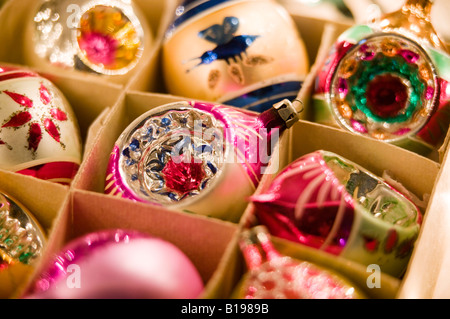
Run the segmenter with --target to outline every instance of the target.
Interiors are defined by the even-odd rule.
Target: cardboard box
[[[366,270],[355,264],[351,265],[337,258],[325,261],[329,255],[322,256],[320,252],[310,250],[293,243],[275,238],[276,247],[281,251],[300,259],[312,261],[336,270],[351,279],[372,298],[437,298],[448,297],[447,281],[442,279],[449,278],[444,266],[448,256],[448,248],[446,230],[448,224],[446,220],[448,189],[448,175],[447,142],[441,146],[438,158],[428,158],[392,145],[350,134],[342,130],[310,122],[310,113],[308,109],[316,71],[326,56],[331,45],[342,31],[341,26],[325,21],[322,27],[321,43],[318,47],[314,64],[299,95],[305,105],[307,111],[302,118],[291,130],[289,154],[289,161],[314,151],[322,149],[338,153],[381,177],[386,170],[407,189],[420,200],[425,203],[423,224],[405,275],[401,278],[384,277],[380,289],[369,289],[365,282],[368,275]],[[254,221],[254,208],[250,204],[240,224],[251,225]],[[256,193],[261,192],[267,188],[274,176],[266,176]],[[235,270],[242,269],[240,264]]]
[[[200,216],[176,212],[157,207],[136,203],[81,190],[73,190],[64,205],[59,213],[58,226],[53,228],[50,243],[31,278],[30,283],[34,281],[43,269],[47,266],[46,262],[57,253],[71,240],[92,232],[110,229],[126,229],[138,231],[163,239],[175,245],[191,260],[201,276],[205,285],[205,297],[218,297],[222,292],[212,286],[209,282],[219,265],[224,254],[237,231],[237,227],[230,223],[221,222]],[[22,293],[27,291],[29,286],[23,288]]]
[[[173,243],[189,256],[198,269],[206,285],[205,293],[200,298],[230,298],[246,269],[238,243],[240,230],[255,224],[253,204],[247,207],[239,223],[232,223],[207,217],[178,212],[148,204],[139,203],[103,194],[105,175],[110,152],[118,136],[132,120],[145,111],[160,105],[184,99],[167,93],[162,85],[159,63],[159,48],[157,44],[146,57],[144,65],[124,83],[113,83],[96,78],[35,68],[39,72],[54,82],[65,94],[77,115],[85,148],[84,157],[79,172],[70,188],[0,170],[0,188],[4,187],[32,211],[48,230],[49,241],[43,256],[35,269],[18,269],[18,276],[25,272],[29,279],[24,285],[13,287],[1,298],[20,297],[43,268],[50,257],[57,252],[70,240],[92,231],[120,227],[139,230],[165,239]],[[352,280],[372,298],[421,298],[448,297],[446,264],[449,257],[447,224],[448,173],[447,143],[441,148],[439,160],[432,160],[394,146],[352,135],[343,131],[309,121],[309,99],[318,65],[315,62],[299,95],[305,105],[301,120],[282,136],[275,152],[281,156],[271,164],[275,168],[272,174],[265,175],[256,192],[261,192],[268,187],[278,171],[300,156],[319,149],[333,151],[357,163],[378,175],[388,171],[405,187],[426,203],[424,222],[406,274],[401,280],[383,274],[381,288],[375,290],[366,287],[367,271],[359,265],[279,238],[273,238],[276,248],[284,254],[331,268]],[[301,12],[291,12],[305,42],[310,61],[320,61],[327,54],[329,46],[348,25],[326,21],[313,17],[302,16]],[[8,44],[0,48],[0,61],[19,66],[24,65],[21,42],[23,27],[19,25],[27,13],[27,5],[22,1],[10,1],[0,10],[0,30],[15,30],[9,33],[0,32],[0,42]],[[155,40],[162,41],[165,26],[169,23],[176,1],[138,0],[137,4],[141,7],[155,33]],[[34,0],[26,0],[29,5]]]

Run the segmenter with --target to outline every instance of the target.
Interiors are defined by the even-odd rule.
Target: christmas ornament
[[[163,73],[167,89],[169,93],[199,100],[215,102],[260,112],[269,109],[273,104],[285,99],[293,100],[297,95],[309,67],[308,58],[303,41],[287,11],[279,4],[271,0],[231,0],[195,1],[183,1],[177,9],[175,19],[168,29],[163,44]]]
[[[44,0],[39,3],[39,7],[34,11],[26,34],[25,49],[25,57],[28,64],[45,68],[54,67],[61,69],[79,70],[121,79],[127,79],[126,75],[131,72],[141,60],[145,48],[152,40],[151,33],[139,9],[131,1],[119,0],[108,1],[100,0]]]
[[[183,211],[191,212],[237,222],[246,206],[246,197],[253,193],[268,165],[273,148],[284,129],[295,123],[297,114],[293,104],[288,101],[283,101],[263,113],[252,112],[217,104],[184,101],[171,103],[153,109],[143,114],[132,122],[119,137],[111,154],[105,180],[105,193],[142,202],[149,202]]]
[[[337,126],[357,134],[394,144],[426,155],[439,146],[446,134],[450,120],[448,113],[450,90],[448,86],[450,78],[450,58],[443,43],[441,42],[430,21],[432,1],[422,0],[407,0],[400,10],[386,15],[378,23],[363,25],[356,25],[340,35],[318,73],[313,101],[315,108],[315,121]]]
[[[40,256],[46,241],[45,232],[31,212],[15,199],[2,191],[0,194],[0,259],[3,266],[20,262],[26,264],[33,264]]]
[[[273,235],[290,240],[359,262],[366,266],[373,264],[380,266],[381,271],[397,277],[402,275],[407,265],[419,232],[422,216],[418,208],[408,199],[381,179],[358,165],[334,153],[323,151],[318,151],[306,155],[294,161],[277,176],[266,191],[251,198],[256,208],[256,215],[260,223],[266,226]]]
[[[200,275],[191,261],[179,248],[165,240],[135,231],[119,229],[98,231],[81,236],[69,242],[48,264],[38,277],[24,298],[42,299],[147,299],[189,299],[198,298],[204,288]]]
[[[76,173],[81,161],[81,140],[76,118],[69,104],[63,94],[53,83],[33,72],[23,69],[4,67],[0,67],[0,168],[51,181],[63,183],[70,183]]]
[[[299,260],[283,255],[276,250],[271,241],[270,235],[264,226],[258,226],[250,230],[244,230],[241,236],[240,245],[248,270],[239,283],[235,293],[235,298],[246,299],[358,299],[365,298],[364,294],[347,279],[329,269],[323,268],[309,262]]]
[[[30,211],[15,199],[1,190],[0,192],[0,295],[8,297],[26,280],[30,270],[41,256],[46,242],[46,234],[42,227]],[[16,274],[16,271],[22,264],[28,267],[21,267]],[[28,270],[22,272],[24,269]]]

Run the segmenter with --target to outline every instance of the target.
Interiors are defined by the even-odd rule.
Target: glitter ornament
[[[356,134],[365,136],[403,147],[427,156],[441,145],[449,127],[448,107],[450,99],[450,90],[448,90],[450,58],[445,46],[440,40],[430,21],[432,1],[422,0],[407,0],[400,10],[386,15],[374,24],[356,25],[340,35],[318,72],[313,100],[315,121],[340,127]]]
[[[166,87],[169,93],[199,100],[215,102],[259,112],[269,109],[272,105],[284,99],[293,100],[297,95],[309,68],[308,58],[303,41],[287,11],[275,1],[269,0],[214,0],[212,1],[185,1],[176,9],[176,16],[166,33],[162,50],[163,70]]]
[[[24,69],[4,67],[0,67],[0,168],[54,182],[69,184],[75,175],[81,162],[81,140],[77,122],[70,105],[62,93],[53,83],[33,72]]]
[[[105,76],[118,81],[125,81],[141,60],[145,49],[151,44],[152,38],[150,30],[138,7],[129,1],[116,0],[112,1],[94,0],[46,0],[40,2],[38,7],[34,11],[26,34],[25,49],[25,58],[28,65],[51,68],[56,71],[67,70],[77,70]]]
[[[305,261],[301,261],[281,254],[276,250],[271,241],[270,235],[264,226],[257,226],[250,230],[244,230],[241,235],[240,246],[248,268],[247,273],[243,276],[233,296],[240,299],[362,299],[366,296],[347,279],[330,270]]]
[[[11,264],[16,262],[20,262],[24,264],[33,264],[40,256],[46,241],[45,232],[33,215],[21,204],[10,196],[3,192],[0,192],[0,258],[3,263]]]
[[[111,154],[106,175],[105,193],[142,202],[148,202],[178,210],[196,213],[236,222],[238,221],[247,204],[245,198],[253,193],[269,163],[273,149],[284,129],[296,121],[296,112],[289,101],[281,102],[271,109],[262,113],[252,112],[217,104],[184,101],[162,105],[143,114],[132,122],[119,137]]]
[[[41,256],[47,241],[45,231],[37,220],[28,209],[15,199],[5,192],[0,191],[0,295],[8,297],[26,280],[33,267]]]
[[[62,250],[46,265],[24,297],[31,299],[191,299],[198,298],[203,291],[204,286],[199,273],[189,258],[177,247],[165,240],[135,231],[118,229],[93,232],[79,237],[66,244]]]
[[[278,174],[266,191],[251,198],[256,208],[256,215],[260,223],[266,226],[273,235],[299,243],[358,262],[364,265],[378,264],[383,272],[397,277],[402,275],[406,268],[419,232],[422,216],[418,208],[408,199],[381,179],[358,165],[333,153],[321,151],[306,155],[296,160]]]

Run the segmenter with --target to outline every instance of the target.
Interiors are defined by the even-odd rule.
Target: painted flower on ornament
[[[24,95],[6,90],[1,92],[6,94],[19,105],[26,108],[13,113],[2,125],[1,128],[9,128],[18,129],[23,127],[28,123],[28,149],[32,151],[33,153],[37,151],[40,143],[43,137],[44,132],[46,132],[57,142],[64,148],[65,146],[61,141],[61,136],[59,126],[54,122],[61,121],[67,121],[68,118],[66,113],[57,107],[51,107],[52,95],[42,82],[39,91],[40,100],[46,107],[40,107],[33,102],[33,100]],[[0,140],[1,143],[6,144],[5,142]]]

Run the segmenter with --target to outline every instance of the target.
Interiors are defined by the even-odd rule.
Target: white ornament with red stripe
[[[0,169],[12,171],[55,182],[68,183],[73,179],[81,162],[81,140],[77,120],[71,107],[61,91],[49,80],[29,70],[14,68],[0,67]]]

